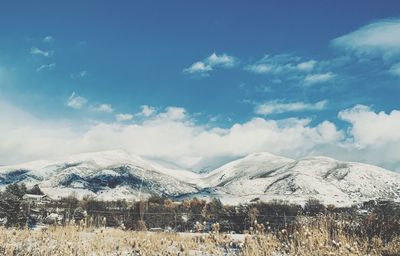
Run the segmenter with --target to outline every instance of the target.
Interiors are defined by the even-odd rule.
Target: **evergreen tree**
[[[7,191],[11,191],[6,189],[6,192],[0,194],[0,218],[4,218],[6,219],[6,223],[4,224],[8,227],[22,227],[25,225],[26,221],[26,217],[23,211],[22,210],[21,203],[22,203],[21,199],[17,196],[11,193],[7,192]],[[15,186],[11,187],[15,189]]]
[[[15,184],[11,184],[6,187],[5,192],[11,194],[15,196],[20,200],[21,200],[23,196],[27,193],[27,189],[24,183],[20,184],[14,183]]]
[[[315,199],[308,199],[304,206],[304,210],[306,214],[311,216],[315,216],[319,214],[325,213],[326,209],[326,208],[319,200]]]
[[[35,184],[31,189],[27,191],[27,193],[37,195],[44,195],[44,194],[41,190],[38,184]]]

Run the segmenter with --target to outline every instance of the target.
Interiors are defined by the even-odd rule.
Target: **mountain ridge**
[[[231,204],[245,203],[257,199],[264,201],[281,200],[302,204],[309,198],[318,199],[327,204],[346,205],[379,198],[387,198],[396,199],[400,198],[400,174],[375,166],[361,163],[340,161],[325,156],[308,157],[297,160],[275,155],[267,152],[257,152],[227,163],[209,172],[200,174],[185,170],[168,168],[122,150],[107,151],[84,153],[56,159],[34,161],[23,164],[8,166],[0,166],[0,188],[15,182],[23,182],[30,186],[38,184],[45,193],[54,198],[64,197],[74,193],[79,197],[92,196],[105,200],[114,200],[119,199],[136,200],[154,195],[166,196],[177,199],[182,199],[196,197],[207,199],[214,197],[220,198],[224,203]]]

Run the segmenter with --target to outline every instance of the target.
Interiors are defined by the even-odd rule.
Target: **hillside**
[[[125,199],[129,200],[149,197],[151,195],[157,195],[180,199],[195,197],[204,198],[219,197],[224,203],[235,204],[258,200],[268,201],[276,199],[299,203],[303,203],[310,198],[316,198],[327,204],[346,205],[379,198],[386,199],[400,199],[400,174],[389,171],[379,167],[360,163],[338,161],[334,159],[325,157],[313,157],[295,160],[266,153],[255,153],[228,163],[208,173],[198,174],[189,171],[167,168],[139,157],[131,155],[124,151],[116,150],[81,154],[59,159],[31,162],[24,164],[0,167],[0,188],[15,182],[23,182],[30,186],[38,183],[42,190],[52,198],[58,198],[67,196],[73,193],[79,197],[90,195],[106,200]]]

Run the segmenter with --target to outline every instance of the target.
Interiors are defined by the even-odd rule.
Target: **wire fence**
[[[219,216],[222,214],[214,213],[210,213],[204,214],[198,213],[172,212],[145,212],[139,214],[148,215],[180,215],[201,216],[210,216],[214,215]],[[127,214],[125,213],[134,214],[138,214],[140,213],[130,211],[128,210],[90,210],[86,212],[94,213],[115,214]],[[300,215],[274,215],[258,214],[255,216],[262,217],[266,217],[285,218],[293,218],[302,216]],[[246,217],[250,215],[248,214],[236,214],[230,216],[235,217]]]

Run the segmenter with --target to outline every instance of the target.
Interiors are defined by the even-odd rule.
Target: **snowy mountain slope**
[[[117,150],[82,154],[69,157],[63,160],[45,161],[30,163],[23,165],[4,167],[0,167],[0,186],[4,186],[10,183],[17,182],[24,182],[29,186],[39,183],[42,190],[49,195],[54,197],[67,196],[72,193],[74,193],[79,196],[89,195],[98,196],[108,200],[125,198],[130,199],[134,199],[142,195],[147,196],[153,194],[169,196],[173,196],[185,193],[196,192],[195,180],[199,176],[194,173],[180,170],[174,170],[155,165],[146,161],[139,157],[131,155],[123,151]],[[193,180],[193,184],[189,182]]]
[[[166,168],[161,165],[127,153],[124,151],[116,150],[75,155],[70,157],[44,161],[37,161],[19,165],[0,167],[0,188],[15,182],[23,182],[30,186],[38,184],[45,193],[54,198],[65,196],[75,193],[79,197],[90,195],[107,200],[124,199],[137,199],[155,194],[181,199],[195,196],[202,198],[218,197],[225,203],[233,204],[247,202],[256,199],[267,201],[275,199],[288,201],[296,203],[303,203],[310,198],[316,198],[327,204],[347,205],[378,198],[400,200],[400,174],[389,171],[375,166],[358,163],[338,161],[334,159],[325,157],[313,157],[295,160],[266,153],[255,153],[228,163],[208,173],[200,174],[188,171]]]
[[[374,166],[365,164],[348,162],[342,162],[331,158],[323,157],[312,157],[296,161],[277,157],[270,163],[277,163],[278,168],[261,168],[255,171],[254,166],[263,166],[263,159],[258,159],[261,163],[254,162],[247,171],[246,165],[240,165],[241,162],[246,160],[246,158],[238,160],[223,167],[223,173],[240,173],[239,168],[242,173],[249,174],[245,176],[242,174],[232,176],[213,187],[215,194],[219,194],[221,198],[227,198],[226,201],[241,197],[244,201],[258,198],[265,200],[277,199],[300,203],[304,203],[308,198],[316,198],[328,204],[345,205],[380,198],[400,199],[400,174],[396,173]]]
[[[221,186],[235,180],[240,179],[247,179],[251,177],[274,171],[275,170],[295,160],[274,155],[266,152],[261,153],[257,153],[251,154],[245,157],[228,163],[216,169],[205,176],[202,180],[204,186],[214,187],[215,186]]]

